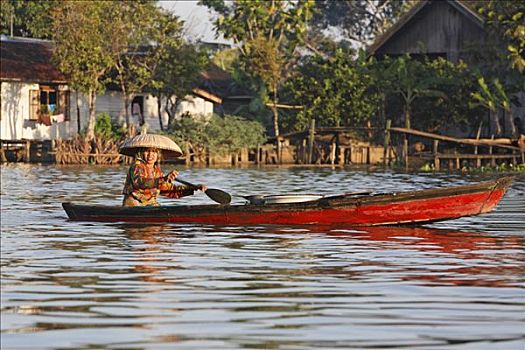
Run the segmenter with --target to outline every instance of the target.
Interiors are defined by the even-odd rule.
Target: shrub
[[[244,148],[249,148],[254,147],[265,142],[265,130],[262,124],[257,121],[251,121],[235,116],[225,116],[224,118],[217,115],[213,115],[209,118],[202,116],[194,116],[186,115],[174,123],[174,127],[168,133],[175,141],[181,144],[190,143],[194,149],[203,149],[207,148],[210,152],[223,154],[228,153],[237,152]]]
[[[108,139],[114,139],[119,140],[125,137],[126,131],[123,127],[116,122],[113,122],[109,114],[105,112],[101,112],[103,113],[98,114],[96,119],[95,128],[95,134],[97,138]]]

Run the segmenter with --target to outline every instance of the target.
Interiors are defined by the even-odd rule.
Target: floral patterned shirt
[[[184,186],[177,186],[167,181],[159,166],[155,165],[153,169],[149,168],[144,161],[137,159],[133,165],[131,165],[127,174],[126,180],[123,191],[123,195],[130,195],[137,200],[145,205],[155,205],[157,196],[162,195],[171,198],[180,198],[184,196],[192,195],[194,193],[194,189]]]

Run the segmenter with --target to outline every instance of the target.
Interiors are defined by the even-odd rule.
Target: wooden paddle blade
[[[231,201],[231,195],[226,192],[223,191],[218,189],[208,189],[204,192],[209,198],[216,202],[224,205],[225,204],[229,204]]]

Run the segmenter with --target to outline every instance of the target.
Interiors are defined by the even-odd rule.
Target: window
[[[59,90],[57,86],[49,86],[41,85],[39,90],[30,90],[30,113],[29,120],[40,120],[41,116],[49,116],[63,114],[63,120],[66,121],[70,120],[70,91],[66,90]]]

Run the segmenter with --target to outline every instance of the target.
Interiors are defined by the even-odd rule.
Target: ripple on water
[[[221,227],[202,225],[136,225],[68,222],[59,204],[63,201],[118,205],[125,167],[93,168],[23,165],[2,165],[2,231],[1,235],[2,319],[2,348],[80,349],[84,348],[141,349],[226,349],[259,348],[302,349],[336,348],[455,349],[522,349],[525,339],[523,317],[525,306],[523,283],[525,222],[525,178],[518,178],[496,211],[480,216],[438,223],[424,227],[353,228],[332,230],[315,227]],[[235,195],[279,193],[316,193],[331,194],[353,191],[396,191],[440,187],[477,181],[483,178],[424,174],[371,173],[338,169],[292,168],[250,169],[183,169],[184,178],[221,188]],[[206,196],[198,195],[187,200],[192,204],[206,203]],[[20,183],[32,183],[31,190]]]

